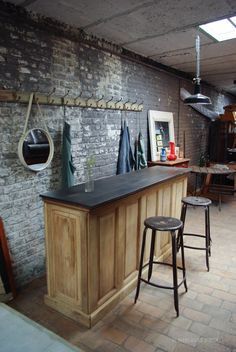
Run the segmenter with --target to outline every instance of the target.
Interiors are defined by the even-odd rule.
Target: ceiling
[[[163,64],[188,73],[194,76],[195,68],[195,41],[198,25],[208,22],[236,15],[236,0],[126,0],[41,0],[9,0],[14,4],[22,6],[28,10],[50,17],[84,30],[86,32],[105,39]],[[201,42],[201,78],[211,84],[236,96],[236,59],[236,39],[229,40],[222,42],[217,42],[200,32]]]

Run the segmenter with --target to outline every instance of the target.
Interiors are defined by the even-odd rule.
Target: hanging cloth
[[[74,184],[74,173],[76,169],[73,163],[71,151],[71,143],[70,130],[70,126],[71,125],[66,122],[64,122],[63,133],[62,155],[62,187],[72,187]],[[64,117],[65,115],[65,108],[64,110]]]
[[[147,167],[147,163],[145,153],[145,146],[143,137],[141,132],[139,132],[138,137],[135,142],[135,170],[143,169],[143,168]]]
[[[135,161],[133,153],[130,142],[130,136],[129,129],[125,119],[124,124],[121,128],[121,133],[119,151],[117,167],[117,174],[123,174],[132,171],[134,167]]]
[[[138,118],[139,129],[139,133],[137,138],[135,141],[135,170],[143,169],[143,168],[147,167],[147,163],[145,153],[145,145],[143,137],[141,131],[140,116],[140,112]]]

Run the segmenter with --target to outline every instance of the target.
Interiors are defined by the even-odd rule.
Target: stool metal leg
[[[137,300],[139,295],[141,280],[142,273],[143,263],[145,248],[146,239],[147,229],[148,229],[146,226],[143,232],[142,246],[141,251],[140,257],[139,270],[138,277],[136,293],[135,298],[134,304]]]
[[[186,272],[185,263],[184,248],[183,239],[183,235],[181,232],[180,239],[181,255],[182,260],[183,276],[185,289],[186,293],[188,291],[186,279]]]
[[[172,243],[172,256],[173,274],[173,278],[174,296],[174,304],[177,315],[177,317],[179,316],[179,312],[178,295],[178,286],[177,267],[177,263],[176,259],[177,251],[177,244],[175,231],[171,231]]]
[[[206,264],[208,272],[210,270],[209,265],[209,237],[208,220],[209,220],[208,213],[208,208],[206,205],[205,210],[205,240],[206,246],[205,244],[206,248]]]
[[[150,281],[152,275],[153,265],[153,260],[155,248],[155,243],[156,231],[154,230],[152,230],[151,244],[150,249],[149,265],[148,276],[148,281]]]
[[[180,237],[181,233],[183,237],[184,228],[185,224],[186,213],[187,209],[187,205],[183,203],[181,211],[181,215],[180,220],[182,221],[183,225],[178,231],[177,242],[177,250],[178,252],[181,245],[180,240]]]
[[[212,243],[210,232],[210,208],[208,205],[207,209],[208,207],[208,231],[209,245],[209,256],[211,256],[211,241]]]

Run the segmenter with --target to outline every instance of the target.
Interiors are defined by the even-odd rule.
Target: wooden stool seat
[[[211,204],[212,203],[210,199],[204,197],[190,196],[188,197],[186,197],[182,199],[182,203],[189,205],[196,206],[207,206]]]
[[[182,227],[182,221],[181,221],[178,219],[170,217],[158,216],[154,217],[150,217],[145,220],[144,223],[145,226],[148,227],[153,230],[162,231],[173,231],[177,230]]]

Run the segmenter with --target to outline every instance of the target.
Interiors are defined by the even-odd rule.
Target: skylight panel
[[[236,16],[232,17],[230,19],[236,26]]]
[[[228,19],[224,19],[222,20],[216,21],[206,24],[198,26],[207,33],[218,41],[222,41],[231,39],[236,38],[236,28]],[[236,16],[231,18],[232,22],[236,21]]]

